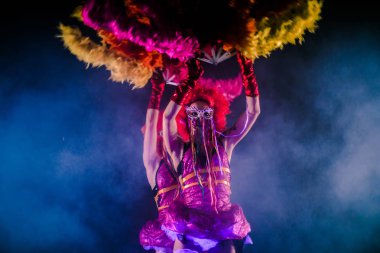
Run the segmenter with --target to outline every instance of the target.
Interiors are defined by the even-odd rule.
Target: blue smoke
[[[146,218],[154,218],[154,204],[147,185],[141,160],[142,140],[140,129],[143,124],[146,95],[143,91],[131,92],[129,87],[124,85],[115,85],[108,81],[106,75],[97,70],[87,70],[62,48],[61,42],[51,36],[34,42],[39,45],[37,50],[33,47],[21,49],[1,75],[0,99],[2,103],[0,126],[2,135],[0,150],[1,169],[0,184],[0,198],[3,203],[0,207],[0,252],[117,252],[129,247],[139,249],[138,230]]]
[[[242,206],[252,226],[254,246],[247,248],[247,252],[346,252],[376,252],[380,250],[380,191],[378,186],[380,179],[379,159],[380,141],[380,51],[377,37],[366,30],[354,37],[350,33],[343,31],[337,33],[326,33],[322,36],[311,35],[301,47],[286,47],[284,51],[276,52],[268,59],[256,62],[256,71],[261,90],[262,113],[252,131],[237,147],[232,158],[232,180],[233,200]],[[102,69],[87,69],[63,48],[60,41],[50,36],[42,36],[26,47],[14,43],[11,47],[20,49],[15,53],[0,52],[7,57],[1,57],[0,92],[0,161],[0,252],[144,252],[138,241],[138,232],[146,220],[155,217],[155,208],[145,176],[142,160],[142,137],[140,129],[144,123],[148,89],[131,91],[128,85],[115,84],[107,80],[107,73]],[[236,118],[245,103],[241,100],[234,103],[232,119]]]
[[[351,33],[340,32],[334,35],[330,34],[320,41],[306,40],[310,43],[299,49],[292,48],[274,54],[270,59],[257,64],[257,70],[262,89],[262,114],[250,135],[236,149],[232,164],[236,169],[232,186],[235,200],[242,204],[252,224],[255,247],[250,248],[247,252],[380,252],[380,191],[377,185],[380,181],[380,159],[378,153],[380,149],[380,80],[380,49],[377,44],[377,37],[365,31],[353,38]]]

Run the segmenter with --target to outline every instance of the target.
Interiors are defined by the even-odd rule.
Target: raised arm
[[[236,145],[242,140],[251,129],[260,113],[259,93],[258,86],[254,72],[253,66],[253,62],[242,55],[238,52],[237,58],[240,68],[242,77],[243,85],[245,89],[246,103],[246,108],[244,113],[242,113],[234,125],[223,134],[225,135],[224,142],[227,153],[230,158],[233,150]]]
[[[164,144],[165,148],[169,155],[173,164],[173,165],[176,170],[182,158],[183,152],[183,142],[178,134],[178,130],[176,121],[176,117],[181,109],[184,102],[189,93],[194,87],[197,79],[203,74],[203,70],[199,61],[194,58],[189,60],[186,64],[188,69],[188,77],[184,80],[177,86],[175,91],[171,98],[169,103],[164,112],[163,123],[163,136]]]
[[[144,140],[143,149],[143,162],[146,169],[147,178],[149,183],[152,188],[155,186],[155,172],[159,165],[160,161],[162,158],[162,154],[160,154],[158,149],[157,140],[158,136],[157,127],[159,116],[159,111],[161,98],[164,90],[165,82],[160,71],[156,71],[153,75],[151,79],[152,89],[148,107],[146,115],[145,128]]]

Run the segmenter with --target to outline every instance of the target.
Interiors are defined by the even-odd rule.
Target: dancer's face
[[[186,111],[188,119],[193,120],[211,120],[213,116],[213,109],[209,107],[207,103],[203,101],[195,101],[186,108]]]
[[[186,108],[186,111],[190,126],[192,130],[191,133],[196,135],[200,134],[203,135],[208,136],[211,129],[211,122],[213,118],[213,110],[206,102],[202,101],[195,101]]]

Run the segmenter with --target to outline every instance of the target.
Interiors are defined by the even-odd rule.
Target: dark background
[[[138,241],[138,232],[146,220],[154,218],[156,214],[142,162],[142,137],[140,129],[144,122],[149,89],[133,90],[126,84],[111,83],[105,69],[88,69],[64,48],[61,41],[57,38],[59,21],[70,25],[69,15],[80,1],[21,2],[13,1],[1,5],[0,90],[0,252],[144,252]],[[324,4],[321,21],[315,34],[307,34],[302,46],[287,46],[281,51],[275,51],[268,59],[259,59],[255,65],[257,78],[260,86],[262,112],[252,131],[237,147],[232,158],[232,178],[233,201],[241,205],[252,226],[253,246],[247,247],[246,252],[271,253],[320,253],[364,253],[380,252],[380,46],[379,11],[367,1],[348,2],[327,0]],[[207,74],[220,77],[237,74],[235,60],[230,60],[217,67],[205,66]],[[244,98],[238,98],[232,106],[230,125],[244,108]],[[165,93],[166,99],[170,94],[170,89]]]

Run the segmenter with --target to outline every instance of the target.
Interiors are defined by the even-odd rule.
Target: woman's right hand
[[[200,61],[196,58],[190,58],[186,63],[188,70],[188,79],[195,80],[193,81],[197,80],[203,75],[204,71],[203,67]]]
[[[203,75],[204,71],[202,66],[199,60],[195,58],[192,58],[186,62],[186,65],[188,69],[187,79],[181,81],[179,85],[177,86],[175,91],[171,98],[172,101],[179,105],[183,105],[183,104],[191,90],[195,87],[196,83],[197,80]]]

